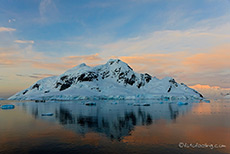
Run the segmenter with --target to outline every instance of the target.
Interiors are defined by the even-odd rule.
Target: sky
[[[58,0],[0,0],[0,97],[7,98],[15,93],[28,87],[40,79],[48,76],[59,75],[72,67],[84,62],[91,66],[105,63],[111,58],[118,58],[129,64],[135,71],[143,73],[146,72],[159,78],[167,76],[173,77],[176,81],[181,82],[193,87],[196,85],[208,87],[230,88],[230,0],[192,0],[188,1],[180,0],[81,0],[70,0],[66,1]]]

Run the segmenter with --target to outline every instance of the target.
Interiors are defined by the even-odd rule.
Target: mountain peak
[[[111,67],[114,68],[120,68],[118,67],[125,69],[130,70],[134,71],[133,70],[128,64],[124,62],[119,59],[112,59],[108,60],[108,62],[106,64]]]
[[[110,59],[106,62],[111,65],[115,63],[119,64],[118,63],[122,60],[118,59]]]

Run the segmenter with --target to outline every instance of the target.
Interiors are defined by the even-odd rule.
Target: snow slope
[[[42,79],[38,81],[30,87],[14,95],[9,98],[11,100],[67,100],[90,99],[169,99],[202,99],[203,97],[201,94],[182,83],[181,84],[177,83],[174,79],[170,77],[166,77],[160,80],[155,77],[153,77],[146,73],[142,74],[134,72],[132,68],[129,65],[118,59],[110,59],[106,64],[93,67],[88,66],[84,63],[72,68],[68,70],[64,73],[59,76],[55,76]]]

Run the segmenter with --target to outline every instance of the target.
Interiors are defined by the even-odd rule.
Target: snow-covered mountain
[[[203,96],[210,99],[218,99],[230,97],[227,95],[230,95],[230,88],[222,88],[218,86],[214,86],[204,85],[196,84],[198,85],[189,86],[189,87],[194,89],[202,93]]]
[[[134,72],[132,68],[129,65],[118,59],[110,59],[106,64],[93,67],[88,66],[84,63],[72,68],[68,70],[64,73],[59,76],[55,76],[46,78],[40,80],[30,87],[14,95],[9,98],[11,100],[67,100],[90,99],[202,99],[203,97],[200,93],[182,83],[181,84],[177,83],[174,79],[170,77],[166,77],[161,80],[146,73],[142,74]]]
[[[226,93],[228,94],[224,95],[224,98],[229,99],[230,99],[230,93]]]

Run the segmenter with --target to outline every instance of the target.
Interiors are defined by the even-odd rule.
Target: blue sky
[[[198,0],[185,1],[179,0],[146,0],[142,1],[134,0],[100,1],[72,0],[74,1],[46,0],[42,1],[38,0],[22,0],[18,1],[12,0],[1,0],[0,12],[0,22],[2,26],[18,29],[14,34],[17,39],[26,40],[33,40],[37,43],[33,46],[35,50],[41,52],[62,52],[67,50],[72,53],[89,54],[94,51],[82,47],[82,45],[68,44],[67,42],[72,41],[77,42],[79,38],[83,41],[88,42],[95,42],[103,44],[109,42],[133,37],[160,30],[181,30],[191,28],[200,21],[218,17],[223,15],[229,13],[230,4],[229,1],[219,0],[206,0],[202,1]],[[45,44],[50,41],[51,43],[62,41],[64,42],[62,44],[58,43],[58,47]],[[9,21],[14,19],[16,20],[9,23]]]
[[[227,53],[224,57],[229,57],[228,53],[224,51],[230,49],[227,44],[230,44],[230,0],[192,0],[188,1],[180,0],[118,0],[114,1],[110,0],[70,0],[66,1],[56,0],[0,0],[0,52],[2,59],[0,56],[0,84],[4,85],[0,92],[7,87],[8,83],[17,81],[15,91],[20,90],[31,84],[43,76],[33,78],[31,74],[59,74],[69,68],[82,62],[86,62],[90,65],[94,65],[103,63],[112,57],[120,58],[129,63],[138,71],[145,71],[150,73],[159,77],[168,76],[172,76],[179,80],[191,85],[198,84],[207,84],[213,86],[230,87],[230,82],[227,78],[230,73],[228,69],[229,63],[220,64],[220,68],[212,69],[213,65],[206,66],[194,74],[196,66],[192,62],[184,61],[181,59],[195,60],[191,57],[199,58],[203,54],[208,54],[204,57],[210,57],[207,61],[220,52]],[[159,54],[163,54],[166,57],[177,60],[171,62],[172,67],[167,64],[168,58],[159,58]],[[146,57],[144,60],[137,59],[138,56]],[[153,64],[165,67],[152,67]],[[186,75],[194,77],[185,78]],[[210,77],[209,81],[204,79]],[[147,58],[152,56],[152,60]],[[196,75],[200,75],[198,80]]]

